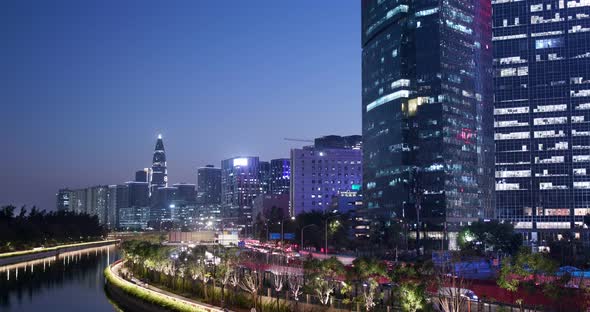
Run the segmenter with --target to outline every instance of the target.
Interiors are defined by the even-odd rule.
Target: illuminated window
[[[583,181],[579,182],[574,182],[573,185],[574,189],[590,189],[590,181]]]
[[[539,39],[535,41],[535,48],[538,49],[555,48],[562,47],[563,45],[563,38],[559,37],[557,38]]]

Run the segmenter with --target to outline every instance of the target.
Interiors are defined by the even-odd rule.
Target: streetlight
[[[295,220],[295,218],[294,216],[289,218],[284,218],[280,221],[281,227],[281,248],[283,251],[284,247],[284,221],[289,220]]]
[[[300,250],[304,249],[303,248],[304,240],[303,236],[304,232],[304,229],[309,227],[316,226],[318,225],[315,224],[308,224],[310,225],[306,225],[302,227],[301,232],[301,241]]]

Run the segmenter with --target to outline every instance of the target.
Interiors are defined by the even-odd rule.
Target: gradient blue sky
[[[55,209],[55,193],[59,188],[121,183],[132,179],[135,169],[149,167],[157,133],[163,133],[169,165],[169,181],[195,183],[196,168],[208,164],[219,166],[221,159],[239,155],[258,155],[263,159],[288,157],[290,148],[301,144],[283,141],[283,137],[310,138],[328,134],[361,134],[361,87],[360,2],[352,0],[292,1],[263,0],[205,1],[112,1],[37,1],[13,0],[0,2],[0,128],[3,138],[0,147],[0,204],[35,205],[45,209]]]

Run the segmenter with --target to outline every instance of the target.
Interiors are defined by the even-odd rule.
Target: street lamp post
[[[316,226],[316,224],[309,224],[304,226],[303,226],[301,230],[301,241],[300,250],[303,249],[304,239],[304,229],[309,227]]]

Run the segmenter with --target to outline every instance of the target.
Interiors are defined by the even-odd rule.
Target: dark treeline
[[[17,214],[15,206],[4,206],[0,208],[0,252],[6,252],[22,250],[43,246],[46,247],[64,243],[79,242],[102,238],[105,233],[104,229],[99,224],[97,216],[93,216],[68,211],[48,212],[44,210],[38,210],[35,206],[29,211],[23,206]]]

